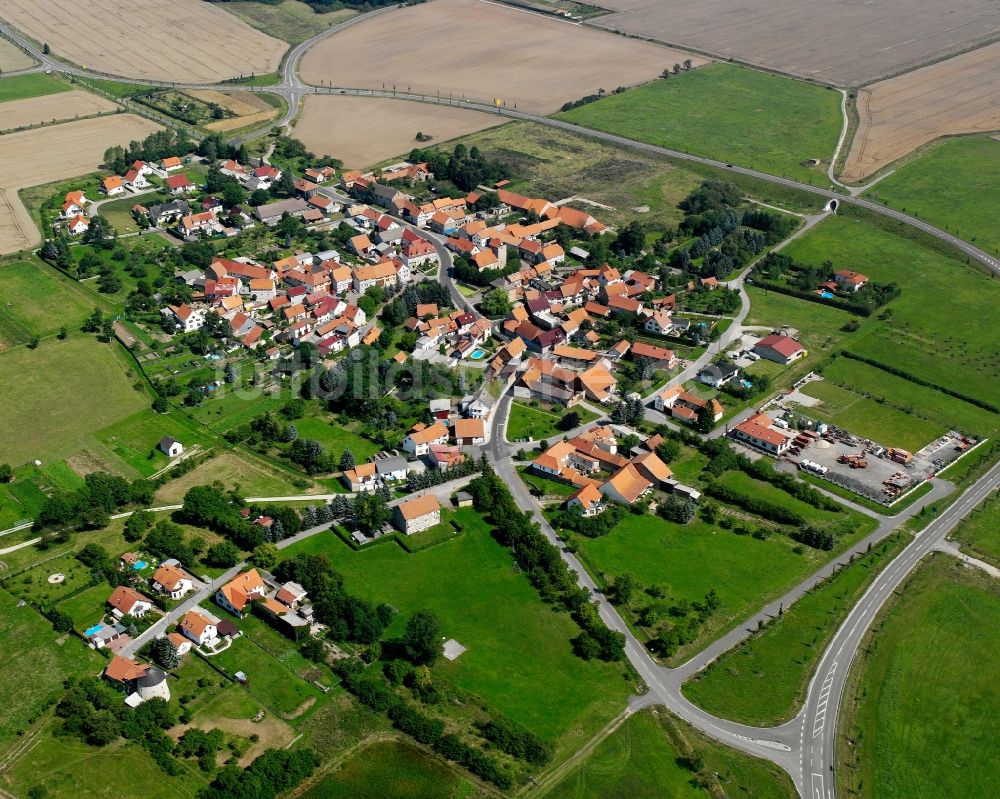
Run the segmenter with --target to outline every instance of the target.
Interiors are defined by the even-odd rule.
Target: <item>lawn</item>
[[[333,454],[337,460],[345,449],[350,449],[357,463],[361,463],[371,460],[381,449],[380,445],[366,439],[336,422],[311,415],[294,421],[300,439],[313,439],[319,441],[323,446],[325,450]]]
[[[293,45],[305,40],[333,25],[338,24],[357,15],[357,11],[343,8],[319,14],[314,8],[299,0],[280,0],[266,4],[255,0],[241,2],[227,2],[222,7],[240,18],[253,27]]]
[[[974,569],[965,569],[951,556],[940,554],[923,563],[878,617],[850,674],[838,741],[838,793],[862,797],[928,799],[946,796],[991,796],[1000,777],[1000,760],[996,756],[995,720],[1000,710],[1000,697],[995,678],[1000,671],[1000,589],[994,579]]]
[[[302,494],[303,490],[293,485],[283,472],[270,465],[254,460],[250,456],[237,452],[223,452],[179,478],[167,482],[157,491],[156,498],[157,503],[180,503],[190,487],[209,484],[219,480],[227,490],[237,487],[246,496],[277,496]]]
[[[839,358],[823,368],[823,375],[826,380],[848,389],[879,399],[907,414],[910,418],[917,417],[945,427],[980,436],[992,436],[1000,427],[1000,415],[945,394],[935,389],[918,384],[856,360],[845,358]]]
[[[576,493],[577,489],[573,486],[544,476],[532,471],[530,466],[525,466],[519,470],[523,481],[536,489],[544,495],[557,495],[566,498]]]
[[[578,424],[585,424],[596,419],[597,415],[581,405],[575,406],[567,411],[563,406],[540,403],[536,406],[522,401],[513,401],[506,429],[507,440],[511,441],[547,439],[564,435],[565,431],[559,428],[559,423],[566,413],[574,412],[581,418]]]
[[[141,476],[148,477],[165,467],[171,460],[156,446],[165,435],[179,440],[187,450],[197,443],[206,448],[210,442],[206,433],[179,411],[174,410],[166,414],[158,414],[147,408],[95,432],[94,437]]]
[[[95,303],[78,284],[36,261],[15,261],[0,265],[0,344],[25,343],[33,336],[41,338],[56,334],[64,326],[70,331],[76,332],[84,320],[92,313]]]
[[[59,602],[58,608],[69,615],[73,620],[73,629],[81,633],[96,623],[100,621],[108,607],[105,602],[111,595],[113,590],[107,582],[103,581],[98,584],[87,589],[76,595]]]
[[[71,87],[65,82],[54,76],[40,73],[5,77],[0,83],[0,103],[11,101],[43,96],[68,91]]]
[[[880,403],[826,380],[810,382],[801,388],[803,393],[821,400],[822,404],[802,409],[803,414],[834,424],[862,437],[871,439],[885,446],[901,447],[912,452],[916,452],[947,431],[947,427],[911,414],[887,404]]]
[[[131,209],[138,203],[148,206],[155,203],[164,201],[168,195],[157,193],[143,195],[137,198],[131,197],[106,203],[98,209],[100,215],[106,219],[115,229],[119,234],[136,232],[141,229],[131,214]]]
[[[830,161],[841,129],[840,95],[834,91],[798,80],[719,62],[666,80],[658,80],[557,115],[568,121],[662,146],[824,186],[830,184],[822,167],[802,166],[807,159]]]
[[[908,535],[884,541],[868,555],[838,572],[835,577],[806,594],[758,634],[724,655],[684,686],[683,691],[687,698],[712,714],[751,725],[772,726],[788,720],[799,710],[816,664],[833,635],[856,602],[881,571],[910,540]]]
[[[801,238],[791,243],[783,252],[798,261],[819,266],[829,259],[837,270],[845,268],[859,271],[882,283],[896,282],[903,294],[870,320],[844,344],[848,350],[900,369],[930,382],[994,404],[1000,393],[1000,327],[994,323],[995,310],[1000,302],[1000,286],[988,275],[962,262],[952,251],[919,238],[894,233],[856,216],[839,214],[823,221]],[[812,310],[818,307],[815,303],[800,302]]]
[[[795,793],[787,776],[774,766],[710,741],[689,728],[683,727],[664,711],[647,710],[630,717],[551,790],[538,793],[548,799],[589,799],[593,797],[642,799],[707,799],[713,796],[770,798],[774,799],[792,797]],[[693,773],[680,763],[683,756],[701,757],[703,764],[702,775],[713,790],[698,784]]]
[[[82,438],[96,430],[126,417],[147,405],[146,393],[134,390],[123,356],[114,349],[117,345],[106,345],[88,337],[44,342],[36,349],[18,348],[0,353],[0,373],[18,378],[0,381],[0,407],[4,408],[5,423],[0,426],[0,452],[4,452],[4,460],[16,465],[32,459],[57,460],[59,455],[73,451]],[[44,424],[39,424],[39,398],[44,398]]]
[[[629,514],[610,534],[597,538],[575,537],[574,541],[591,574],[607,584],[624,573],[631,573],[641,590],[653,586],[665,587],[669,598],[664,604],[701,601],[710,590],[715,589],[721,603],[718,609],[699,630],[695,640],[678,651],[673,660],[680,662],[757,609],[780,596],[830,558],[830,554],[807,548],[797,555],[795,541],[777,533],[764,540],[726,530],[698,519],[682,526],[654,516]],[[636,602],[646,602],[638,589]]]
[[[0,699],[5,710],[0,716],[0,749],[14,738],[18,731],[27,729],[28,722],[43,706],[48,699],[61,694],[63,682],[67,677],[90,673],[95,674],[104,666],[104,658],[75,639],[61,637],[52,630],[51,624],[30,606],[17,607],[17,599],[5,590],[0,589],[0,645],[4,654],[4,663],[0,673]]]
[[[966,517],[950,536],[961,545],[962,550],[972,556],[990,563],[1000,568],[1000,496],[995,493]]]
[[[622,679],[622,666],[582,660],[573,654],[570,641],[579,631],[568,615],[544,605],[525,576],[518,573],[508,551],[493,539],[481,517],[472,509],[459,509],[454,516],[466,531],[450,542],[409,555],[396,545],[379,545],[355,552],[333,535],[316,536],[283,552],[287,557],[301,551],[324,551],[345,579],[347,589],[374,601],[389,603],[400,611],[386,633],[391,638],[402,633],[407,619],[418,609],[432,610],[442,621],[443,635],[461,642],[468,650],[455,662],[440,661],[434,667],[435,676],[482,697],[487,705],[519,721],[566,752],[581,743],[620,709],[633,686]]]
[[[29,570],[20,573],[4,581],[4,588],[18,598],[22,598],[41,606],[46,606],[58,602],[74,592],[85,588],[92,579],[92,571],[71,554],[67,554],[40,564]],[[48,583],[48,577],[58,573],[65,575],[64,582],[54,584]]]
[[[718,478],[718,483],[746,496],[760,499],[798,514],[810,525],[821,527],[838,524],[848,516],[848,512],[836,512],[820,509],[804,502],[771,484],[751,477],[742,471],[728,471]],[[863,517],[855,516],[855,522]]]
[[[34,518],[44,503],[46,496],[32,480],[18,480],[12,483],[0,484],[0,529],[6,529],[21,521]]]
[[[920,157],[899,168],[866,193],[867,197],[919,217],[977,245],[995,255],[1000,254],[1000,233],[996,228],[994,215],[989,212],[1000,205],[1000,143],[989,137],[962,137],[944,141]]]
[[[367,746],[329,772],[302,794],[302,799],[392,799],[396,797],[411,799],[452,799],[456,797],[470,797],[479,795],[474,785],[437,759],[408,743],[396,741],[385,741]]]

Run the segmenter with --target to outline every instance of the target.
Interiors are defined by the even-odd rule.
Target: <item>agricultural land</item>
[[[4,18],[36,41],[48,44],[54,54],[85,68],[118,76],[167,81],[211,82],[253,74],[265,74],[277,70],[286,44],[260,32],[215,5],[197,0],[177,0],[168,6],[153,0],[137,0],[130,5],[128,17],[121,15],[119,5],[111,0],[90,0],[73,4],[52,0],[8,0],[3,7]],[[135,36],[136,29],[158,32],[151,36]],[[101,36],[80,35],[85,31],[101,31]]]
[[[675,63],[690,59],[696,67],[707,62],[702,57],[608,34],[482,0],[434,0],[362,22],[313,46],[302,60],[301,76],[311,83],[367,88],[392,88],[432,95],[463,97],[493,104],[495,100],[527,111],[550,113],[582,96],[652,80]],[[385,38],[405,28],[409,46],[384,53]],[[515,57],[509,44],[517,41]]]
[[[1000,43],[995,43],[941,62],[859,89],[856,101],[860,121],[841,174],[842,180],[860,182],[940,137],[1000,130],[1000,114],[992,88],[1000,71]],[[950,204],[941,197],[937,206],[945,210]],[[968,164],[975,165],[975,159],[970,157]]]
[[[599,5],[615,13],[593,19],[593,23],[609,29],[764,67],[823,83],[844,86],[864,84],[991,41],[1000,29],[994,10],[988,0],[966,0],[950,5],[948,25],[942,24],[937,14],[938,6],[930,0],[831,5],[823,0],[767,0],[748,8],[731,0],[713,0],[695,5],[678,0],[604,0]]]
[[[221,8],[237,16],[248,24],[272,37],[280,39],[293,45],[305,40],[332,26],[346,21],[356,16],[358,12],[349,8],[340,8],[320,13],[322,7],[308,5],[300,0],[280,0],[276,2],[263,3],[256,0],[238,0],[219,4]]]
[[[30,68],[34,63],[32,58],[19,48],[4,38],[0,38],[0,69],[4,74]]]

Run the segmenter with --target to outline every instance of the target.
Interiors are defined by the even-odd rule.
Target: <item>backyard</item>
[[[506,436],[508,441],[539,440],[562,436],[566,431],[559,426],[563,417],[568,413],[576,413],[580,420],[573,427],[589,423],[596,419],[597,415],[582,405],[577,405],[568,410],[564,406],[545,403],[513,401],[507,425]]]

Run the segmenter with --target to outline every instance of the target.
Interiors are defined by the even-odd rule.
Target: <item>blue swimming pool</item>
[[[96,634],[101,631],[104,627],[104,625],[99,623],[84,631],[84,637],[90,637]]]
[[[146,561],[141,560],[136,562],[133,566],[133,570],[139,571],[143,570],[148,565]]]
[[[824,292],[821,292],[820,296],[825,299],[830,299],[834,296],[831,292],[827,291],[822,291]]]
[[[486,355],[486,351],[481,348],[477,348],[470,354],[470,359],[474,360],[478,360],[483,359]]]

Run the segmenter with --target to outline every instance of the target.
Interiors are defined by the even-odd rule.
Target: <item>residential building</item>
[[[868,276],[849,270],[838,270],[834,275],[834,279],[838,287],[843,291],[856,292],[865,286],[869,280]]]
[[[181,599],[185,595],[193,590],[193,582],[175,561],[162,563],[154,573],[152,585],[153,590],[167,595],[173,600]]]
[[[480,445],[484,444],[486,440],[485,425],[482,418],[467,418],[465,419],[457,419],[453,424],[453,435],[456,442],[459,446]]]
[[[183,634],[200,647],[211,643],[218,638],[218,629],[215,621],[197,610],[189,610],[184,616],[179,624],[179,628]]]
[[[151,600],[128,586],[117,586],[106,602],[112,607],[112,614],[119,618],[126,616],[140,618],[152,609],[153,604]]]
[[[353,492],[359,493],[372,492],[376,490],[379,486],[377,475],[376,465],[373,461],[368,463],[358,464],[352,469],[345,470],[342,475],[342,482]]]
[[[697,375],[697,379],[701,382],[714,388],[720,388],[738,375],[739,371],[735,365],[721,361],[717,361],[709,364],[702,368]]]
[[[263,598],[266,592],[266,587],[260,575],[256,569],[250,569],[223,586],[218,590],[215,597],[216,602],[226,609],[241,618],[248,612],[248,607],[254,599]]]
[[[586,517],[594,516],[600,513],[606,508],[605,497],[596,485],[589,483],[579,489],[567,502],[567,509],[574,510]]]
[[[435,494],[425,494],[425,495],[403,502],[394,509],[394,524],[407,535],[431,528],[440,523],[440,504]]]
[[[774,456],[778,456],[785,452],[791,444],[792,437],[774,425],[773,420],[766,414],[760,413],[737,425],[729,434],[736,440],[754,447]]]
[[[622,468],[600,487],[600,492],[611,501],[625,505],[630,505],[636,502],[653,489],[653,483],[643,475],[637,467],[630,463]]]
[[[446,444],[448,440],[448,428],[439,420],[426,427],[419,425],[406,436],[402,443],[402,448],[411,455],[419,457],[428,454],[430,446],[434,444]]]
[[[753,352],[763,358],[783,365],[787,365],[800,358],[805,356],[807,352],[800,342],[788,336],[777,334],[771,334],[759,340],[753,347]]]

